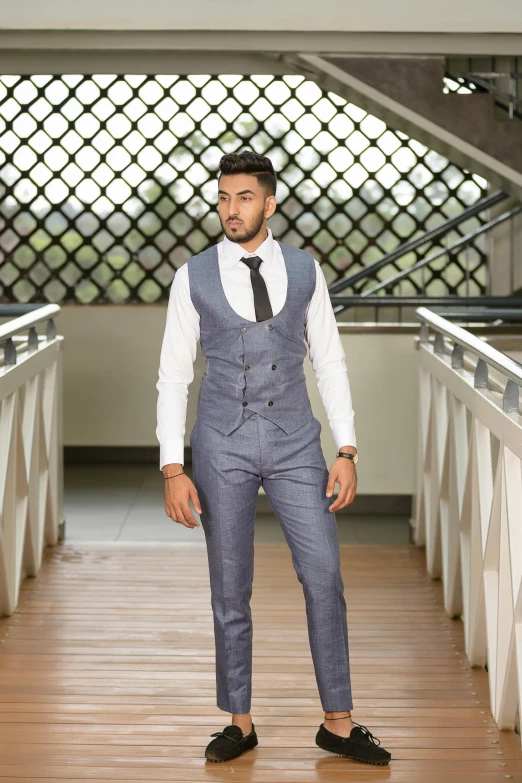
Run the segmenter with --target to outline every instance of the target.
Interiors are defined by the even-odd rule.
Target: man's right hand
[[[197,490],[192,481],[185,473],[170,479],[165,478],[165,511],[168,517],[190,529],[201,525],[196,519],[192,513],[189,504],[190,498],[197,513],[201,515],[201,507]],[[162,471],[164,476],[173,476],[182,472],[182,465],[178,464],[170,464],[164,466]]]

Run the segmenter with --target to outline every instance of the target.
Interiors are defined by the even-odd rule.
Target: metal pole
[[[513,295],[515,286],[514,275],[515,274],[514,267],[515,245],[514,217],[510,218],[509,226],[510,230],[509,234],[510,238],[510,257],[509,261],[510,267],[510,287],[509,294]]]
[[[470,280],[469,257],[470,249],[468,245],[465,250],[465,261],[466,283],[466,296],[469,297],[470,295]]]

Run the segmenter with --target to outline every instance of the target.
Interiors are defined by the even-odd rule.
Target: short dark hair
[[[228,175],[244,173],[255,175],[259,185],[263,186],[269,195],[276,195],[277,180],[271,160],[268,157],[260,155],[250,150],[245,150],[239,153],[230,153],[222,156],[219,163],[219,179],[224,175]]]

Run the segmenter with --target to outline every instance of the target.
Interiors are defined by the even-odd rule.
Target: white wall
[[[156,445],[156,385],[160,350],[165,321],[166,306],[125,305],[121,306],[64,306],[57,320],[58,332],[64,336],[64,444],[69,445]],[[374,334],[346,333],[342,332],[355,411],[356,430],[360,460],[358,468],[360,494],[413,493],[417,397],[416,353],[412,334]],[[335,446],[308,357],[305,362],[309,393],[315,415],[323,424],[322,445],[328,465],[335,459]],[[198,346],[194,383],[190,386],[185,441],[186,445],[195,420],[197,395],[204,363]]]
[[[465,0],[438,0],[437,4],[415,0],[397,0],[391,3],[386,0],[369,0],[350,2],[305,0],[288,2],[277,0],[267,0],[261,5],[229,1],[219,3],[214,0],[202,0],[190,3],[168,0],[157,0],[153,5],[137,0],[92,0],[86,2],[58,0],[27,0],[21,3],[11,3],[1,0],[2,29],[113,30],[251,30],[304,31],[444,32],[513,33],[522,32],[522,17],[519,0],[504,0],[498,4],[486,0],[477,0],[471,5]]]

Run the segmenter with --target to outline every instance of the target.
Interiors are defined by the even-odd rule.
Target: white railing
[[[492,716],[500,728],[514,728],[518,719],[522,690],[522,422],[519,405],[519,388],[522,384],[522,366],[482,340],[426,308],[418,308],[416,312],[422,323],[419,342],[420,401],[417,480],[414,523],[415,544],[426,546],[427,569],[432,578],[442,578],[445,610],[452,617],[461,617],[464,622],[466,654],[472,666],[487,666]]]
[[[0,326],[0,346],[3,350],[3,360],[0,352],[0,615],[10,615],[17,606],[21,582],[25,576],[36,576],[41,564],[43,549],[63,537],[64,523],[63,503],[62,412],[62,353],[63,337],[56,335],[53,316],[60,311],[59,305],[46,305]],[[45,336],[38,336],[37,327],[43,320],[47,322]]]

